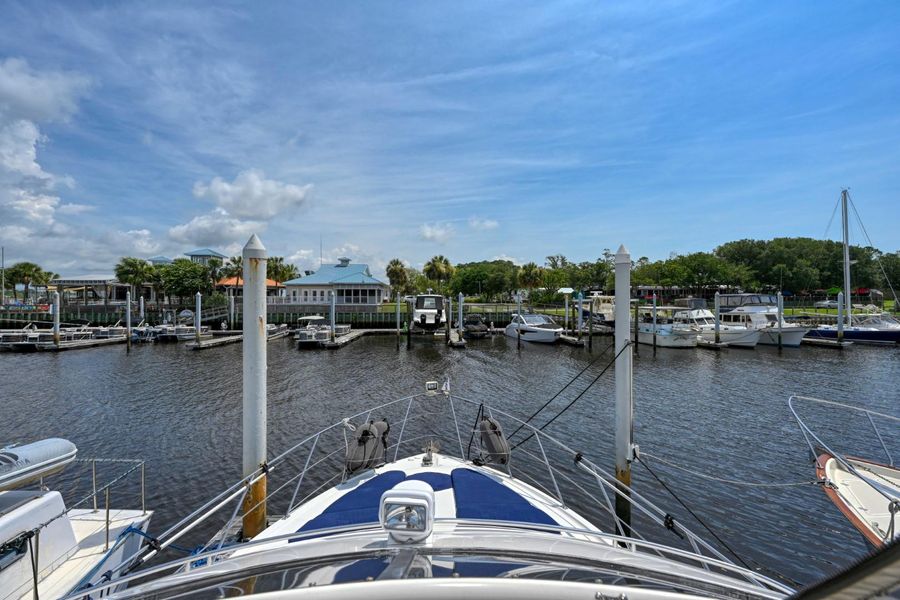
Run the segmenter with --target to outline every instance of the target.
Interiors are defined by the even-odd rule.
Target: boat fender
[[[348,475],[358,471],[379,466],[384,464],[384,459],[390,427],[387,421],[383,419],[378,421],[371,421],[356,428],[355,435],[355,443],[351,442],[348,446],[345,464]]]
[[[483,416],[479,425],[481,440],[481,459],[486,463],[495,463],[505,465],[509,462],[510,452],[509,444],[505,436],[499,423],[493,417]]]

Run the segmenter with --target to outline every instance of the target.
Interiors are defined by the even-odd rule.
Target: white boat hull
[[[781,339],[781,345],[787,347],[799,347],[804,336],[808,333],[809,329],[792,327],[782,328]],[[759,329],[760,334],[759,344],[764,345],[778,345],[778,337],[779,339],[778,329],[774,327]]]
[[[673,332],[670,330],[657,330],[655,337],[655,343],[656,347],[669,348],[691,348],[698,346],[698,332]],[[638,343],[648,345],[654,345],[654,335],[651,327],[650,329],[642,329],[638,331]],[[632,329],[631,336],[632,341],[634,341],[634,333]]]
[[[506,326],[505,333],[510,338],[518,339],[521,335],[521,340],[530,342],[543,343],[555,343],[559,340],[562,333],[562,329],[552,329],[526,326],[522,327],[514,323]]]
[[[719,336],[719,341],[726,344],[730,347],[751,348],[755,348],[760,341],[761,334],[759,330],[747,329],[727,329],[721,328]],[[714,329],[703,330],[699,333],[704,341],[714,343],[716,337]]]

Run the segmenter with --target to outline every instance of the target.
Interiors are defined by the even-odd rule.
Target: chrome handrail
[[[668,555],[694,562],[705,568],[714,568],[743,577],[773,591],[787,594],[794,593],[793,589],[772,579],[762,576],[750,569],[736,565],[726,559],[720,560],[657,543],[604,532],[598,530],[528,522],[504,521],[485,519],[435,518],[435,527],[450,526],[456,531],[460,528],[471,527],[484,532],[488,527],[499,530],[524,529],[530,533],[539,532],[554,534],[568,534],[575,537],[589,537],[607,545],[629,551],[639,548],[664,556]],[[268,546],[281,547],[282,542],[301,542],[315,538],[344,536],[382,530],[380,522],[372,522],[288,533],[246,542],[239,545],[212,549],[187,557],[180,558],[65,596],[60,600],[73,600],[77,598],[87,598],[86,594],[104,596],[103,592],[111,588],[127,586],[129,582],[155,575],[178,571],[188,572],[195,571],[214,565],[236,552]],[[427,547],[428,552],[437,554],[449,546],[432,544]],[[342,551],[342,559],[349,555]],[[391,550],[388,546],[378,550]],[[360,552],[365,552],[369,548],[362,548]]]
[[[114,576],[122,572],[125,578],[133,577],[127,572],[145,563],[163,549],[234,501],[242,502],[249,484],[270,473],[292,457],[307,443],[311,446],[302,468],[285,482],[267,495],[264,501],[270,501],[275,494],[289,487],[294,480],[299,480],[287,505],[287,515],[307,500],[309,496],[294,504],[305,476],[309,471],[344,449],[343,445],[313,461],[313,455],[320,444],[323,435],[340,430],[346,432],[345,423],[407,402],[405,417],[399,422],[400,431],[394,452],[396,458],[407,431],[407,423],[421,416],[411,409],[415,401],[427,398],[446,398],[454,421],[456,437],[462,453],[462,445],[455,401],[474,407],[483,407],[536,437],[540,454],[519,450],[547,466],[557,501],[565,503],[556,477],[575,483],[564,471],[555,467],[546,450],[553,447],[573,458],[576,472],[583,472],[588,476],[586,485],[574,485],[595,502],[600,502],[587,488],[599,487],[606,502],[606,512],[613,516],[616,530],[622,532],[627,530],[618,518],[611,498],[620,497],[627,501],[654,524],[673,531],[688,542],[693,550],[678,551],[701,563],[711,560],[731,565],[731,561],[714,547],[679,522],[666,519],[667,513],[641,494],[618,483],[613,476],[586,457],[537,427],[505,411],[461,397],[451,395],[448,386],[443,392],[413,394],[357,413],[304,438],[208,501],[157,537],[155,549],[145,547],[125,559],[111,570],[114,581],[125,581]],[[631,526],[632,537],[618,537],[637,548],[650,547],[648,542]],[[753,571],[741,569],[742,576],[757,585],[768,586],[770,580]],[[224,538],[216,534],[204,548],[217,547],[222,551],[232,551],[234,547],[223,547]],[[235,508],[229,521],[219,531],[223,536],[238,517],[239,510]],[[145,576],[149,573],[144,569],[134,574]],[[189,563],[208,553],[190,557]],[[244,542],[237,546],[242,548],[255,542]],[[406,443],[424,436],[412,436]],[[453,430],[442,434],[452,437]],[[318,536],[327,530],[316,530]],[[186,559],[174,562],[182,565]],[[465,461],[465,455],[460,455],[459,459]],[[449,457],[453,452],[445,452]],[[550,499],[554,494],[546,494]]]

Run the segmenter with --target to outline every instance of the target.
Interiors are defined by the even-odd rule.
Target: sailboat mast
[[[850,291],[850,265],[849,242],[848,199],[848,191],[844,189],[841,196],[842,209],[843,247],[843,264],[844,286],[844,292],[846,307],[846,323],[849,327],[852,323],[851,315],[852,309],[852,305]]]

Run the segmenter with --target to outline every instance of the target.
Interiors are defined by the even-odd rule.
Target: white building
[[[351,264],[350,258],[340,258],[337,265],[325,265],[313,274],[284,282],[289,304],[330,306],[330,293],[336,294],[336,304],[346,310],[348,306],[355,310],[374,310],[385,299],[389,297],[389,285],[372,277],[367,264]]]

